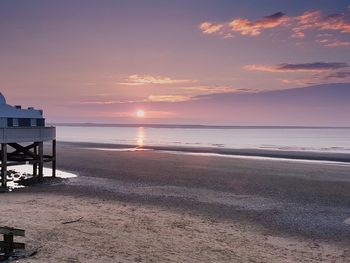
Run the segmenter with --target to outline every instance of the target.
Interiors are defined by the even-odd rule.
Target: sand
[[[31,187],[0,195],[0,224],[26,229],[26,238],[17,238],[27,244],[27,253],[38,251],[35,255],[19,262],[349,262],[350,220],[350,166],[263,160],[249,160],[230,158],[180,155],[150,151],[138,152],[116,152],[92,150],[82,144],[58,143],[59,168],[78,173],[79,177]],[[80,218],[78,222],[67,224],[62,223]]]
[[[9,220],[1,220],[8,225],[17,225],[27,229],[27,238],[23,239],[28,245],[27,252],[38,251],[36,255],[20,262],[319,262],[323,261],[336,262],[346,262],[349,252],[345,246],[343,248],[324,242],[307,241],[262,233],[257,227],[232,221],[215,220],[206,217],[189,215],[185,213],[176,213],[158,207],[124,203],[124,202],[101,200],[97,198],[73,197],[39,193],[28,196],[28,194],[8,195],[2,200],[1,215]],[[81,218],[79,222],[68,224],[61,223]],[[18,215],[13,219],[14,212]]]

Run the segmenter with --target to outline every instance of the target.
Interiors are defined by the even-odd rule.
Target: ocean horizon
[[[293,129],[327,129],[331,128],[340,129],[350,129],[350,126],[315,126],[293,125],[230,125],[208,124],[182,124],[172,123],[168,124],[154,123],[106,123],[84,122],[81,123],[79,122],[64,123],[58,122],[49,122],[48,125],[55,126],[81,127],[138,127],[161,128],[183,128],[206,129],[254,129],[258,128],[281,129],[286,129],[284,128]]]

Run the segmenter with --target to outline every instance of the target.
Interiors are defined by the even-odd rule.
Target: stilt
[[[3,188],[7,188],[7,145],[6,143],[2,143],[1,146],[1,187]]]
[[[43,142],[39,142],[39,180],[42,180],[43,176],[43,167],[44,161],[43,156],[44,158],[43,153]]]
[[[35,142],[34,145],[33,151],[35,156],[35,162],[33,164],[33,176],[37,176],[38,172],[38,165],[36,161],[38,160],[38,146],[37,144],[39,143]]]
[[[52,177],[56,177],[56,140],[53,140],[52,143]]]

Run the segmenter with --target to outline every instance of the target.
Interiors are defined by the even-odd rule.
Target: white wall
[[[0,104],[0,118],[41,118],[43,117],[41,111],[39,110],[18,109],[7,104]]]

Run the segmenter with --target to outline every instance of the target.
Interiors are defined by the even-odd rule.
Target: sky
[[[347,107],[338,101],[318,99],[318,105],[313,95],[300,106],[297,101],[285,99],[282,106],[276,95],[259,103],[253,98],[291,89],[323,84],[332,89],[332,83],[350,83],[350,2],[341,0],[331,1],[295,1],[252,0],[242,1],[220,0],[53,0],[0,0],[0,90],[11,104],[20,104],[44,109],[46,118],[52,122],[146,123],[241,125],[350,125],[350,120],[340,119],[341,113]],[[337,88],[333,89],[333,97],[340,98],[339,94],[349,87],[343,85],[341,91]],[[327,117],[333,109],[339,117]],[[292,114],[297,109],[299,114]]]

